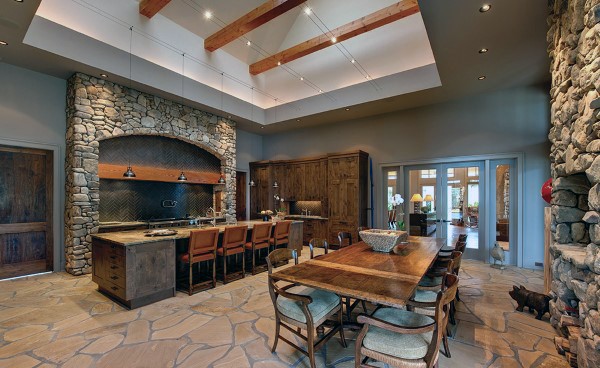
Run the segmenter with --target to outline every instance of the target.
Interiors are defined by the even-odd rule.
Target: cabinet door
[[[321,200],[321,191],[325,189],[324,180],[323,176],[327,173],[320,173],[321,162],[317,161],[305,163],[304,166],[304,196],[306,200],[315,201]]]
[[[106,278],[107,256],[107,248],[106,244],[96,241],[92,242],[92,257],[93,261],[92,265],[94,282],[96,278],[103,280],[107,279]]]
[[[287,177],[286,166],[288,165],[282,164],[272,165],[272,170],[273,184],[276,180],[278,184],[278,188],[273,188],[273,194],[277,194],[285,199],[289,198],[288,197],[289,185],[289,181]],[[279,203],[274,203],[275,207],[279,209]]]
[[[163,241],[134,246],[127,247],[127,299],[129,300],[147,295],[163,290],[175,287],[175,247],[172,241]]]
[[[302,164],[294,164],[293,167],[294,176],[293,174],[294,183],[294,187],[296,191],[296,199],[301,200],[305,199],[304,188],[304,165]]]

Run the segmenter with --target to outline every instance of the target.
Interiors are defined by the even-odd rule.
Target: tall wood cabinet
[[[278,195],[289,202],[298,201],[320,201],[322,211],[321,216],[327,219],[316,222],[306,219],[305,240],[306,244],[309,235],[320,236],[325,236],[330,243],[337,244],[337,235],[339,231],[351,232],[354,241],[358,241],[358,227],[367,225],[368,189],[368,154],[362,151],[330,154],[315,157],[292,160],[250,162],[250,177],[256,185],[250,188],[251,218],[259,218],[258,213],[262,210],[279,208],[279,204],[274,202],[274,194]],[[279,188],[272,188],[276,180]]]

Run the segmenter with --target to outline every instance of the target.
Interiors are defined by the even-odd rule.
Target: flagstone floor
[[[308,367],[307,359],[281,341],[275,355],[270,352],[274,328],[273,308],[266,285],[266,273],[259,274],[191,296],[180,292],[174,297],[130,312],[100,294],[89,276],[74,277],[64,273],[54,273],[0,282],[0,367],[20,368],[37,367],[43,368],[56,367],[254,367],[259,368],[282,367]],[[515,302],[507,295],[513,284],[521,284],[539,292],[543,287],[542,272],[511,267],[501,271],[479,262],[463,261],[460,284],[461,293],[454,338],[450,340],[451,359],[440,356],[440,367],[567,367],[566,361],[555,352],[552,339],[554,334],[546,315],[542,321],[535,320],[531,314],[515,312]],[[350,346],[344,350],[334,337],[317,356],[318,367],[354,367],[354,332],[346,331]]]

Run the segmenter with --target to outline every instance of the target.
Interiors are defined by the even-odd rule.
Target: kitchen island
[[[98,284],[99,291],[131,309],[152,303],[175,295],[176,267],[177,248],[181,248],[188,241],[191,230],[199,229],[198,225],[184,227],[170,228],[178,232],[170,236],[149,236],[142,230],[126,231],[97,234],[92,236],[92,255],[93,265],[92,280]],[[302,246],[302,221],[293,221],[290,230],[288,248],[297,249],[300,254]],[[256,223],[262,223],[262,221],[239,221],[237,225],[247,225],[250,232]],[[217,226],[222,234],[226,225],[217,224]]]

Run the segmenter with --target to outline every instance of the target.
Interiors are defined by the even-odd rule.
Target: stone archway
[[[219,157],[226,182],[222,202],[222,209],[235,208],[236,129],[235,122],[215,115],[80,73],[76,73],[68,80],[67,105],[66,163],[65,228],[65,268],[67,272],[76,275],[91,273],[91,234],[97,233],[99,226],[99,188],[98,165],[99,141],[120,136],[133,135],[158,135],[178,139],[195,145]]]

